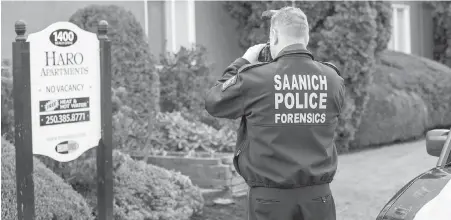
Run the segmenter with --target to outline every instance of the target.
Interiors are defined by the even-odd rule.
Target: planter
[[[149,155],[145,156],[136,154],[130,156],[136,160],[143,160],[150,164],[165,168],[169,170],[173,170],[178,171],[187,176],[189,176],[193,183],[201,188],[214,189],[229,189],[233,196],[239,196],[247,194],[247,186],[243,178],[238,175],[233,166],[233,154],[217,153],[212,154],[208,153],[196,153],[192,154],[176,152],[169,152],[165,155]]]

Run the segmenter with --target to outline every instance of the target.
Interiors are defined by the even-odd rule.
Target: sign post
[[[31,110],[30,70],[30,44],[26,40],[25,31],[26,33],[26,24],[22,21],[15,22],[15,31],[17,35],[16,42],[13,42],[13,87],[14,109],[16,157],[16,183],[17,205],[17,214],[19,220],[34,220],[34,213],[35,209],[34,196],[33,165],[32,143]]]
[[[34,213],[33,154],[44,155],[60,162],[68,162],[74,160],[91,148],[97,147],[98,199],[99,220],[112,219],[113,214],[112,155],[112,116],[111,93],[111,55],[110,42],[107,37],[108,25],[106,21],[100,21],[98,27],[98,35],[81,29],[73,23],[67,22],[56,22],[41,31],[25,36],[26,28],[24,21],[17,21],[15,27],[17,35],[16,40],[13,44],[13,65],[16,159],[17,193],[18,216],[20,220],[35,220]]]
[[[101,95],[102,99],[101,108],[102,113],[101,122],[101,139],[97,151],[97,194],[99,220],[113,220],[113,186],[112,163],[112,114],[111,91],[111,44],[106,34],[107,34],[108,23],[105,21],[100,21],[98,31],[98,37],[100,41],[101,85]]]

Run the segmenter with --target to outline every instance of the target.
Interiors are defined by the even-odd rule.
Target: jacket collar
[[[307,50],[303,44],[294,44],[287,46],[280,51],[277,56],[273,59],[274,61],[278,59],[283,56],[290,55],[299,55],[311,58],[313,61],[314,59],[314,58],[312,54],[309,50]]]

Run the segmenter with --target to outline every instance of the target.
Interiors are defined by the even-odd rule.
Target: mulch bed
[[[247,219],[247,196],[238,197],[234,198],[234,203],[226,205],[214,204],[213,201],[214,199],[224,197],[224,192],[217,192],[204,195],[205,203],[203,213],[199,215],[192,216],[190,220],[243,220]]]

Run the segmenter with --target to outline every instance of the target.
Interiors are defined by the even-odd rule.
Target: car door
[[[448,175],[442,179],[448,179],[448,183],[441,189],[439,193],[422,207],[416,214],[413,220],[427,220],[431,219],[436,220],[450,220],[451,218],[451,182],[450,178],[451,174],[451,132],[449,132],[448,137],[445,143],[439,158],[436,169],[441,169],[444,175]]]
[[[413,220],[431,220],[429,219],[438,220],[451,220],[451,210],[450,206],[451,202],[451,181],[448,182],[440,191],[437,196],[432,199],[421,208],[416,214]],[[448,175],[451,175],[451,164],[448,164],[444,170],[446,172],[448,172]]]

